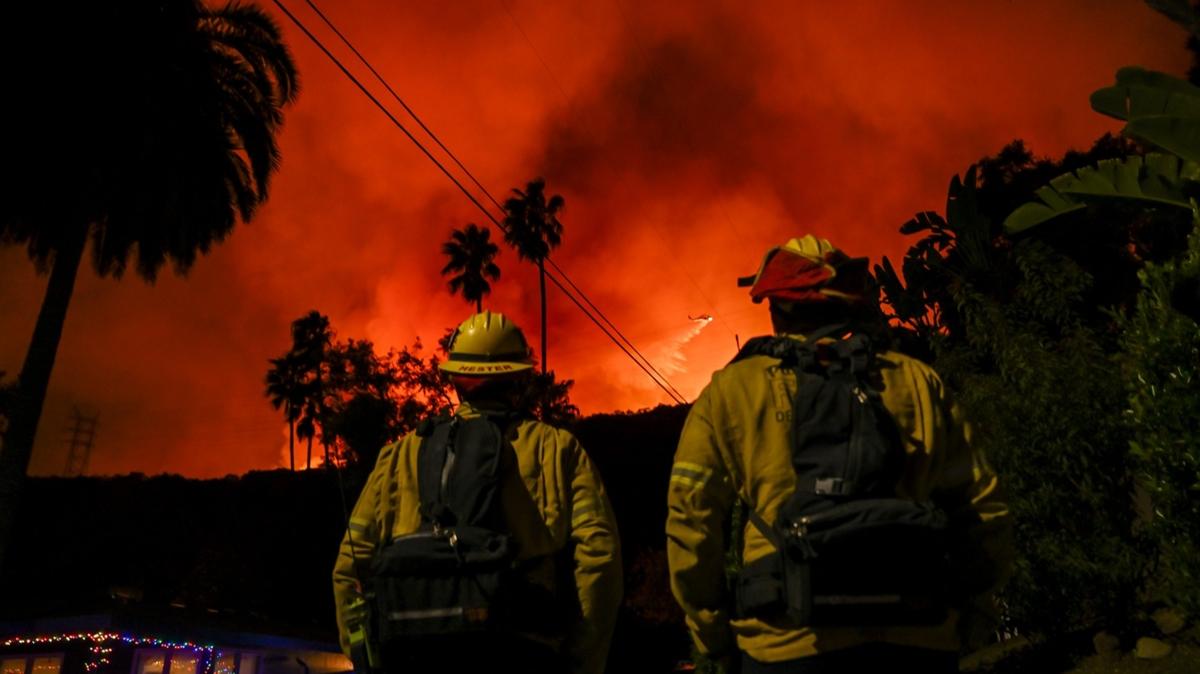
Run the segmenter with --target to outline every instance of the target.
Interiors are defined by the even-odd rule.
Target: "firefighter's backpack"
[[[483,417],[469,418],[441,418],[425,423],[417,432],[423,437],[418,456],[418,487],[422,525],[417,532],[397,537],[379,549],[373,557],[367,591],[371,628],[383,651],[404,652],[417,645],[450,642],[466,647],[473,638],[480,642],[530,627],[526,618],[541,609],[538,597],[517,568],[515,545],[505,523],[500,494],[502,470],[516,470],[515,455],[499,424],[507,419]],[[513,456],[505,461],[505,451]]]
[[[749,520],[777,550],[743,568],[737,576],[735,593],[739,615],[796,626],[837,626],[937,624],[946,618],[949,543],[946,513],[933,505],[898,497],[896,490],[906,458],[898,430],[871,380],[874,356],[869,339],[861,333],[838,339],[845,326],[831,326],[814,332],[803,341],[781,336],[756,338],[748,342],[733,361],[761,354],[780,359],[779,368],[790,368],[797,376],[797,390],[792,409],[792,464],[796,474],[796,490],[780,508],[772,525],[748,507]]]

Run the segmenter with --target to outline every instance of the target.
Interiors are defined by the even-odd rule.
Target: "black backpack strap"
[[[811,371],[817,367],[817,360],[816,356],[819,340],[836,335],[848,329],[848,323],[838,323],[824,326],[809,333],[802,342],[785,336],[761,336],[749,339],[730,362],[733,363],[755,355],[765,355],[780,359],[784,367],[797,368],[804,371]]]
[[[811,370],[816,364],[815,350],[807,345],[794,339],[782,336],[759,336],[748,341],[730,362],[731,364],[752,356],[763,355],[779,359],[782,367],[804,370]]]
[[[455,442],[459,453],[456,459],[445,498],[454,511],[461,525],[468,525],[499,530],[505,526],[499,499],[500,477],[502,466],[502,458],[507,444],[504,439],[503,430],[491,417],[482,416],[460,420]]]
[[[748,517],[751,523],[772,545],[778,552],[787,556],[785,549],[785,544],[776,527],[769,525],[750,505],[746,504]],[[816,553],[807,539],[798,539],[799,549],[803,551],[799,553],[806,559],[816,558]],[[797,553],[793,548],[793,554]]]
[[[509,430],[515,425],[529,417],[524,412],[517,410],[506,410],[502,411],[480,411],[480,417],[489,421],[498,428],[502,437],[506,437]]]
[[[766,355],[774,357],[782,358],[783,354],[780,351],[780,342],[786,338],[771,336],[759,336],[751,339],[746,342],[730,362],[733,363],[757,355]]]
[[[783,548],[783,542],[774,528],[765,521],[749,504],[745,504],[747,509],[748,517],[751,523],[776,549],[781,551]]]
[[[813,331],[807,335],[803,343],[806,347],[815,347],[819,340],[836,335],[841,332],[846,331],[849,327],[849,323],[837,323],[824,326]]]
[[[426,431],[419,450],[417,472],[420,512],[423,523],[441,526],[452,526],[454,517],[445,504],[444,488],[454,461],[454,443],[459,422],[457,418],[436,420],[432,426],[421,430]]]

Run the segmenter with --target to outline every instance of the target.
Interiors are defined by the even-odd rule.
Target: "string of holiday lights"
[[[187,641],[177,642],[150,636],[135,636],[110,632],[86,632],[28,637],[12,637],[0,643],[3,647],[20,646],[42,646],[90,639],[92,659],[84,665],[85,672],[92,674],[111,664],[112,642],[119,642],[134,646],[147,646],[177,651],[190,650],[197,654],[201,668],[198,674],[229,674],[223,671],[219,673],[215,671],[216,662],[223,654],[212,645],[202,645]]]

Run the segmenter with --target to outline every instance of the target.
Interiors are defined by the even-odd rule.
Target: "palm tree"
[[[325,398],[327,381],[326,372],[330,367],[330,354],[333,344],[334,334],[328,318],[314,309],[292,323],[293,348],[290,354],[296,359],[303,384],[298,392],[299,420],[296,433],[307,442],[306,469],[311,468],[312,442],[319,426],[327,463],[329,458],[326,428],[329,411]]]
[[[482,298],[491,292],[491,286],[488,280],[497,281],[500,277],[500,269],[493,261],[499,251],[498,246],[490,240],[490,230],[480,228],[474,224],[468,224],[466,228],[452,231],[450,240],[442,244],[442,251],[450,259],[442,270],[442,275],[451,275],[448,284],[452,294],[461,293],[466,301],[475,303],[477,312],[482,312]]]
[[[8,19],[23,28],[0,41],[0,71],[8,97],[23,104],[5,106],[5,156],[0,181],[6,188],[0,215],[0,243],[24,243],[33,262],[50,274],[46,294],[19,377],[19,397],[0,455],[0,564],[20,496],[77,272],[89,237],[97,273],[119,277],[132,257],[138,275],[151,282],[168,260],[180,274],[231,232],[237,220],[249,221],[268,194],[268,183],[280,160],[275,135],[283,121],[282,110],[297,94],[296,70],[276,25],[259,9],[249,6],[208,7],[198,0],[133,0],[113,3],[75,3],[67,13],[54,3],[17,3]]]
[[[564,198],[556,194],[547,200],[545,196],[545,182],[542,177],[528,182],[524,192],[514,188],[514,195],[505,202],[505,240],[515,248],[520,258],[535,263],[539,270],[541,309],[541,362],[543,374],[547,372],[547,324],[545,270],[544,263],[551,250],[560,244],[563,227],[556,217],[565,204]]]
[[[282,408],[289,427],[289,445],[290,469],[295,471],[295,453],[294,446],[296,422],[300,415],[304,399],[304,385],[302,364],[294,352],[289,352],[282,357],[270,359],[271,366],[266,376],[266,394],[275,410]]]

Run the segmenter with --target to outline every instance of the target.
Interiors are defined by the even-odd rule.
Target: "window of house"
[[[18,656],[8,656],[0,659],[0,674],[60,674],[62,666],[63,654],[42,654],[40,655]]]
[[[164,674],[166,668],[167,652],[157,649],[142,649],[137,651],[135,661],[134,674]]]
[[[173,652],[169,660],[168,674],[197,674],[199,659],[195,653],[189,652]]]
[[[45,656],[34,657],[32,660],[31,674],[61,674],[63,656],[59,655]]]
[[[132,674],[199,674],[201,662],[201,656],[196,652],[189,650],[163,649],[140,649],[136,654]],[[33,672],[32,674],[58,674],[50,673]]]
[[[239,662],[237,672],[237,674],[256,674],[257,670],[257,656],[251,654],[243,653],[239,655]]]
[[[249,653],[227,653],[221,655],[217,660],[214,669],[214,674],[257,674],[257,655]],[[179,674],[172,670],[172,674]]]

